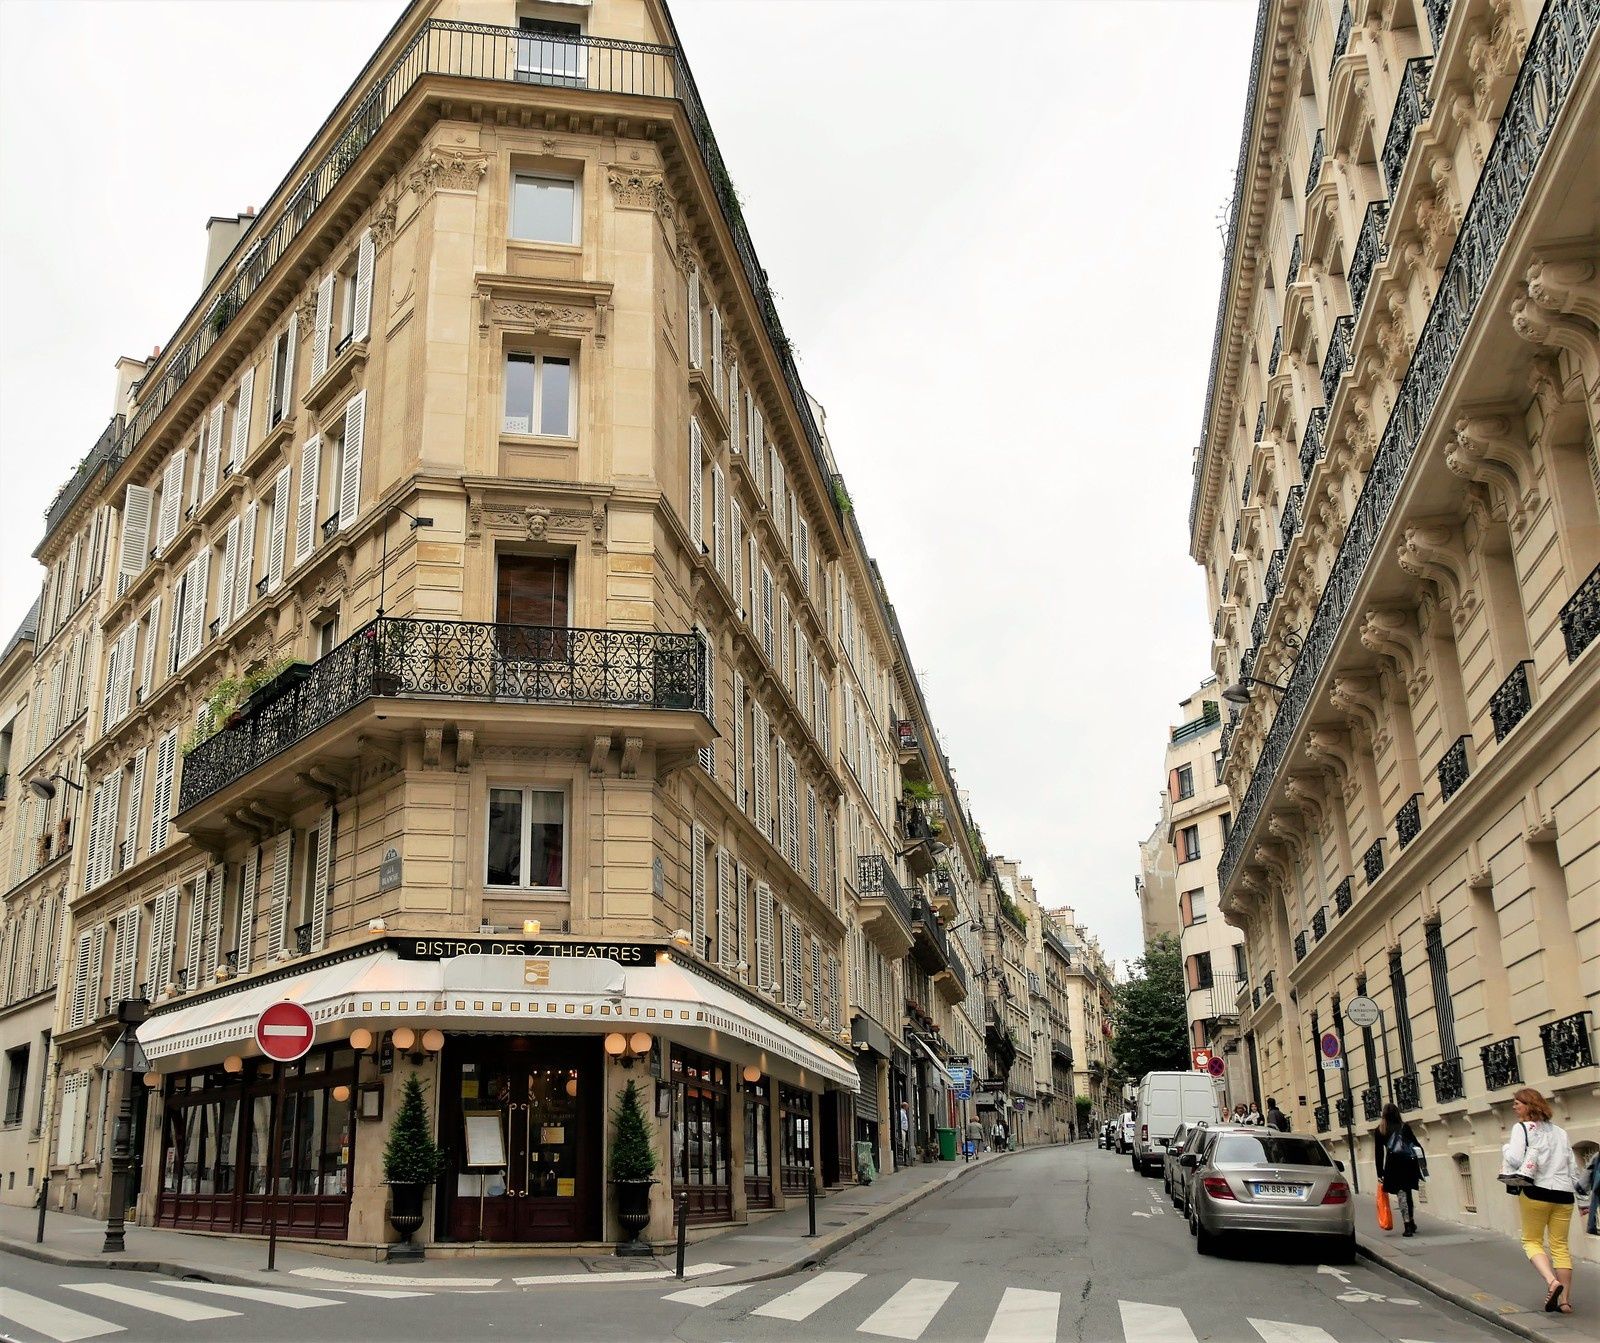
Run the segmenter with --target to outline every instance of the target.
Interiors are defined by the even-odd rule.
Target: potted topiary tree
[[[431,1134],[420,1080],[412,1073],[403,1084],[401,1102],[392,1124],[384,1154],[384,1176],[391,1189],[391,1208],[389,1220],[402,1239],[399,1245],[391,1248],[390,1258],[421,1258],[421,1248],[412,1244],[411,1237],[422,1223],[422,1204],[426,1188],[438,1178],[444,1163],[444,1156]]]
[[[610,1181],[616,1190],[619,1222],[628,1238],[618,1245],[617,1255],[650,1255],[649,1244],[637,1239],[650,1218],[649,1199],[656,1163],[650,1127],[640,1102],[637,1083],[630,1079],[620,1097],[613,1115],[613,1139],[610,1160]]]

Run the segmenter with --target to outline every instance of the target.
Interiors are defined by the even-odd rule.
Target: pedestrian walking
[[[1600,1149],[1597,1149],[1587,1165],[1587,1204],[1586,1233],[1590,1235],[1600,1234],[1600,1227],[1596,1224],[1600,1216]]]
[[[983,1141],[983,1126],[980,1120],[974,1118],[969,1121],[966,1134],[967,1142],[967,1155],[969,1160],[976,1156],[981,1150]]]
[[[1522,1241],[1525,1254],[1546,1283],[1547,1291],[1543,1309],[1548,1313],[1570,1313],[1573,1275],[1569,1238],[1578,1174],[1577,1164],[1565,1130],[1552,1122],[1551,1104],[1535,1089],[1524,1087],[1515,1093],[1512,1105],[1518,1121],[1502,1150],[1501,1179],[1520,1200]]]
[[[1251,1125],[1261,1125],[1263,1121],[1262,1116],[1255,1101],[1252,1100],[1245,1118],[1244,1123]]]
[[[900,1104],[899,1121],[900,1147],[900,1159],[902,1166],[908,1166],[911,1162],[911,1120],[908,1102],[902,1100]]]
[[[1421,1146],[1409,1124],[1404,1121],[1397,1106],[1390,1102],[1384,1106],[1379,1123],[1373,1132],[1374,1154],[1377,1175],[1384,1193],[1395,1196],[1402,1215],[1404,1237],[1416,1235],[1415,1210],[1415,1192],[1420,1184],[1424,1168]]]
[[[1282,1132],[1289,1132],[1292,1126],[1290,1120],[1279,1108],[1275,1098],[1269,1098],[1267,1102],[1266,1123],[1271,1127]]]

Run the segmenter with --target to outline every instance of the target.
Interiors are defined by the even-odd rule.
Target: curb
[[[1376,1264],[1498,1327],[1538,1343],[1574,1343],[1594,1337],[1586,1331],[1564,1329],[1559,1333],[1548,1332],[1516,1317],[1531,1315],[1543,1320],[1539,1312],[1480,1291],[1470,1283],[1443,1273],[1426,1274],[1402,1257],[1393,1254],[1363,1234],[1357,1234],[1358,1254]]]
[[[130,1271],[162,1274],[169,1277],[197,1279],[230,1286],[263,1286],[263,1277],[269,1282],[276,1281],[279,1275],[247,1274],[186,1265],[165,1260],[145,1259],[94,1258],[64,1253],[0,1236],[0,1252],[65,1268]]]

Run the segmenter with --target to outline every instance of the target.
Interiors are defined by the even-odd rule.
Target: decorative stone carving
[[[1465,413],[1455,421],[1455,438],[1445,449],[1446,464],[1452,472],[1485,488],[1490,494],[1493,515],[1508,520],[1514,532],[1520,533],[1538,505],[1536,465],[1515,408],[1473,414]]]
[[[1520,64],[1527,40],[1527,33],[1517,18],[1510,0],[1490,0],[1490,12],[1467,42],[1467,63],[1473,74],[1473,90],[1476,114],[1486,121],[1496,115],[1502,103],[1506,88]]]
[[[591,775],[598,777],[604,773],[606,763],[609,757],[612,738],[608,735],[595,735],[592,744],[589,765]]]
[[[314,293],[307,293],[295,308],[295,314],[298,321],[298,338],[301,344],[309,348],[306,343],[312,339],[315,323],[316,300]]]
[[[435,769],[439,767],[443,735],[443,728],[439,726],[431,726],[423,728],[423,751],[422,756],[424,768]]]
[[[490,155],[478,150],[433,146],[427,152],[420,166],[409,175],[407,184],[423,203],[438,190],[475,193],[489,167]]]
[[[1558,259],[1546,256],[1536,257],[1525,273],[1529,296],[1544,309],[1584,319],[1600,328],[1600,270],[1593,255]]]
[[[1359,636],[1363,646],[1380,657],[1392,661],[1402,677],[1408,678],[1421,663],[1420,637],[1416,628],[1415,611],[1397,607],[1368,608],[1363,617]]]
[[[631,779],[636,777],[643,744],[641,736],[625,736],[623,744],[620,767],[621,778]]]
[[[382,252],[393,240],[396,229],[400,195],[397,191],[391,194],[375,208],[370,225],[375,251]]]
[[[668,224],[676,229],[679,215],[676,204],[662,174],[642,169],[613,167],[608,173],[608,181],[613,191],[617,205],[622,208],[647,209],[653,210]]]
[[[1450,611],[1457,628],[1461,627],[1476,604],[1476,594],[1468,585],[1466,556],[1460,543],[1459,530],[1452,522],[1440,520],[1417,521],[1406,526],[1398,552],[1399,565],[1405,572],[1432,585],[1438,594],[1441,606]]]
[[[1359,672],[1342,672],[1335,675],[1329,694],[1331,703],[1338,709],[1371,740],[1376,751],[1384,734],[1385,716],[1380,684],[1374,676]]]
[[[1566,352],[1589,387],[1600,386],[1600,340],[1592,323],[1544,308],[1529,292],[1513,301],[1510,309],[1513,329],[1524,339],[1535,345],[1551,347]]]
[[[475,730],[458,728],[455,770],[459,773],[469,772],[473,761],[476,747]]]
[[[1326,813],[1326,789],[1320,776],[1302,772],[1290,776],[1286,786],[1286,795],[1299,809],[1314,829],[1320,829]]]

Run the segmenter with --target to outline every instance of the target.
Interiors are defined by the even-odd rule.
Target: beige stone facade
[[[1594,1026],[1600,999],[1600,392],[1600,255],[1593,185],[1600,177],[1600,76],[1593,7],[1570,0],[1454,0],[1454,4],[1271,0],[1262,5],[1191,521],[1191,551],[1208,576],[1218,681],[1245,683],[1252,698],[1222,731],[1234,823],[1219,869],[1221,910],[1247,934],[1249,992],[1240,1026],[1262,1089],[1319,1130],[1368,1129],[1391,1091],[1431,1154],[1433,1211],[1510,1230],[1515,1210],[1494,1181],[1514,1087],[1528,1083],[1553,1097],[1556,1115],[1585,1154],[1600,1137]],[[1384,1011],[1384,1039],[1347,1025],[1343,1008],[1363,993]],[[1315,1066],[1314,1041],[1339,1033],[1350,1067],[1336,1075]]]
[[[977,984],[993,876],[929,718],[895,614],[862,537],[818,407],[805,393],[665,8],[653,0],[602,0],[582,8],[508,0],[419,0],[405,14],[260,214],[211,222],[207,285],[182,328],[147,364],[122,361],[115,418],[51,508],[39,556],[49,572],[28,680],[28,748],[11,747],[14,775],[62,778],[51,804],[7,802],[7,948],[34,938],[27,987],[53,1033],[45,1114],[53,1207],[105,1211],[116,1108],[130,1096],[139,1219],[220,1232],[282,1231],[374,1251],[393,1239],[380,1152],[402,1079],[419,1076],[448,1162],[417,1238],[461,1253],[488,1242],[598,1242],[620,1234],[604,1181],[607,1114],[625,1082],[641,1081],[657,1126],[658,1174],[646,1236],[664,1239],[678,1193],[695,1223],[738,1220],[898,1160],[923,1159],[976,1108],[956,1098],[948,1065],[965,1056],[984,1074],[987,1025]],[[311,1011],[318,1039],[304,1061],[275,1069],[255,1044],[255,1015],[283,997]],[[148,1001],[146,1076],[104,1071],[119,1003]],[[62,991],[38,974],[61,961]]]
[[[1093,1119],[1101,1122],[1120,1114],[1122,1107],[1112,1076],[1111,1027],[1115,997],[1115,979],[1112,965],[1104,956],[1096,938],[1078,921],[1075,910],[1069,906],[1044,911],[1066,955],[1066,966],[1057,972],[1063,977],[1067,1022],[1073,1049],[1071,1084],[1072,1094],[1091,1097]]]

